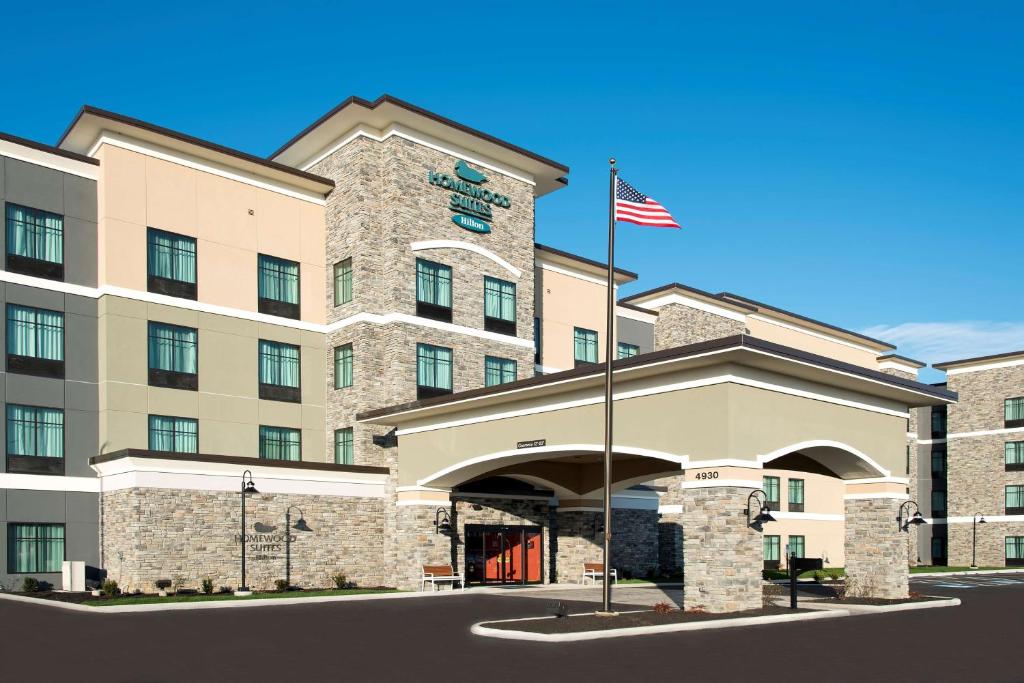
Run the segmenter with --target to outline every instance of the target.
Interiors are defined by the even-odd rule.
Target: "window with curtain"
[[[931,476],[934,478],[944,478],[946,475],[946,469],[947,455],[945,449],[933,449],[931,452]]]
[[[1005,427],[1017,427],[1024,426],[1024,397],[1013,398],[1005,399],[1004,403]]]
[[[805,536],[801,535],[792,535],[788,537],[788,550],[790,555],[794,555],[798,558],[805,558]]]
[[[18,257],[57,264],[63,264],[63,217],[59,215],[8,203],[6,207],[6,234],[7,254]]]
[[[598,356],[597,350],[598,340],[598,336],[596,331],[576,327],[574,330],[574,357],[576,366],[582,363],[596,363]]]
[[[263,459],[293,461],[301,461],[301,434],[299,429],[267,426],[260,425],[259,430],[259,457]]]
[[[763,558],[765,562],[773,562],[778,563],[781,557],[780,540],[780,536],[776,535],[763,535]]]
[[[945,517],[947,509],[947,495],[945,490],[933,490],[931,493],[931,501],[932,515],[936,517]]]
[[[451,322],[452,318],[452,270],[449,266],[422,259],[416,259],[416,289],[417,315],[428,318]]]
[[[15,456],[53,458],[64,458],[64,413],[62,409],[9,404],[6,406],[7,456]]]
[[[1006,470],[1024,470],[1024,441],[1005,442],[1005,466]]]
[[[1024,536],[1007,536],[1005,539],[1005,557],[1007,566],[1024,566]]]
[[[150,450],[183,453],[198,453],[198,423],[197,419],[167,416],[149,415],[149,432],[148,441]]]
[[[150,321],[148,325],[149,346],[148,351],[149,369],[191,375],[197,374],[197,329]]]
[[[12,355],[58,361],[64,361],[64,314],[60,312],[12,304],[6,306],[7,318],[6,330],[7,340],[7,354]]]
[[[790,478],[788,481],[788,506],[790,511],[801,512],[804,510],[804,494],[805,480],[801,479],[796,479]]]
[[[340,388],[351,387],[353,384],[353,348],[352,344],[345,344],[334,348],[334,388]]]
[[[420,343],[417,347],[417,388],[418,398],[423,398],[452,393],[452,350],[449,348]]]
[[[775,476],[764,476],[762,489],[765,491],[767,505],[769,509],[775,511],[779,510],[780,498],[780,478]]]
[[[636,345],[624,342],[618,342],[617,345],[619,359],[629,358],[638,355],[639,347]]]
[[[263,384],[297,388],[300,384],[300,348],[294,345],[264,340],[259,340],[259,382]]]
[[[196,242],[194,238],[150,228],[148,228],[148,276],[192,284],[196,284]]]
[[[514,283],[487,276],[484,279],[484,314],[486,330],[506,334],[516,334],[516,287]]]
[[[354,461],[354,453],[353,428],[349,427],[335,430],[334,435],[334,450],[335,464],[351,465]]]
[[[493,386],[516,381],[517,365],[515,360],[489,356],[485,356],[485,386]]]
[[[947,413],[945,407],[933,407],[931,414],[931,422],[932,438],[938,438],[945,437],[947,428]]]
[[[264,299],[298,305],[299,301],[299,263],[292,261],[262,254],[258,254],[258,297]]]
[[[7,527],[8,574],[58,573],[62,571],[62,564],[65,558],[65,529],[63,524],[9,523]]]
[[[337,306],[351,301],[353,292],[353,283],[352,262],[351,258],[339,262],[334,265],[334,305]]]
[[[932,538],[931,547],[931,553],[933,564],[944,564],[947,560],[947,538],[936,536]]]
[[[1006,514],[1024,514],[1024,485],[1007,485],[1005,488],[1005,500]]]

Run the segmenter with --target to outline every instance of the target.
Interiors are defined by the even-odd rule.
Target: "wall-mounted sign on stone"
[[[429,170],[427,176],[428,183],[452,191],[449,197],[449,208],[457,213],[453,218],[453,222],[460,227],[474,232],[483,233],[491,232],[489,224],[480,219],[493,219],[492,206],[510,209],[511,203],[509,197],[482,187],[488,180],[485,174],[471,167],[462,159],[455,164],[455,174],[451,175]]]
[[[254,533],[245,533],[247,560],[275,560],[284,558],[286,542],[295,543],[297,535],[277,532],[277,526],[256,522],[253,526]],[[234,534],[234,543],[239,545],[242,541],[242,534]]]

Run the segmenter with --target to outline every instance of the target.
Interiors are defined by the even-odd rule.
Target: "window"
[[[449,266],[417,258],[416,265],[416,312],[417,316],[448,322],[452,322],[452,270]]]
[[[49,573],[58,573],[62,571],[62,564],[65,558],[65,529],[63,524],[47,524],[9,523],[7,529],[7,542],[8,554],[7,571],[12,574]]]
[[[805,536],[801,535],[792,535],[788,537],[788,551],[789,555],[794,555],[798,558],[805,558]]]
[[[259,253],[258,258],[258,310],[262,313],[296,319],[300,318],[299,295],[299,263]]]
[[[1006,566],[1024,566],[1024,536],[1009,536],[1005,538],[1005,554]]]
[[[764,476],[762,487],[766,495],[766,504],[769,509],[773,511],[780,511],[780,478],[776,476]]]
[[[267,426],[260,425],[259,430],[259,455],[260,459],[291,461],[301,461],[301,435],[299,429]]]
[[[534,335],[534,345],[535,349],[534,362],[536,364],[541,364],[541,321],[539,317],[534,317],[533,327]]]
[[[932,517],[947,517],[947,494],[945,490],[933,490],[931,493],[931,499]]]
[[[947,538],[938,536],[933,536],[931,542],[931,549],[932,563],[936,565],[943,565],[948,561]]]
[[[259,351],[259,397],[263,399],[301,403],[300,374],[300,348],[294,345],[260,339],[258,343]]]
[[[484,330],[511,335],[516,335],[516,287],[514,283],[487,276],[484,280]]]
[[[63,256],[63,216],[12,204],[6,204],[6,267],[8,271],[62,281],[64,277]]]
[[[150,227],[147,232],[148,249],[147,256],[148,267],[147,289],[151,292],[196,300],[197,296],[196,275],[196,239],[155,229]]]
[[[9,404],[6,407],[6,441],[7,471],[13,473],[64,474],[64,413],[62,409]]]
[[[148,441],[150,450],[181,453],[198,453],[198,424],[197,419],[167,416],[149,415],[149,432]]]
[[[1005,506],[1006,510],[1005,514],[1024,514],[1024,485],[1007,485],[1005,488]]]
[[[64,378],[64,314],[60,312],[37,308],[8,304],[6,308],[7,320],[6,326],[7,344],[7,368],[9,372],[56,378]]]
[[[947,429],[947,412],[945,406],[941,407],[933,407],[931,413],[931,424],[932,438],[945,438]]]
[[[517,372],[516,360],[487,356],[485,358],[485,386],[493,386],[515,381]]]
[[[1005,399],[1004,403],[1005,425],[1003,425],[1007,428],[1024,427],[1024,397],[1013,398]]]
[[[763,535],[763,551],[764,569],[778,569],[780,565],[780,536],[776,535]]]
[[[196,329],[150,321],[148,325],[148,345],[149,385],[190,390],[198,390],[197,350],[198,346]]]
[[[945,449],[933,449],[931,452],[931,475],[933,479],[945,479],[946,475],[947,459],[947,455]]]
[[[794,512],[804,512],[804,493],[805,481],[802,479],[791,479],[788,480],[788,510]]]
[[[423,399],[452,393],[452,350],[448,348],[422,344],[417,344],[417,399]]]
[[[1005,471],[1020,471],[1024,470],[1024,441],[1005,442]]]
[[[334,348],[334,388],[340,388],[351,387],[353,383],[353,348],[352,344],[345,344]]]
[[[596,363],[598,358],[597,351],[598,340],[596,331],[576,327],[574,330],[574,358],[576,366],[587,363]]]
[[[618,348],[618,359],[630,358],[638,355],[639,347],[636,345],[624,342],[618,342],[617,346]]]
[[[335,464],[352,465],[354,461],[353,448],[353,427],[334,430],[334,458]]]
[[[339,262],[334,265],[334,305],[337,306],[342,304],[351,302],[353,292],[352,287],[353,285],[352,262],[350,258]]]

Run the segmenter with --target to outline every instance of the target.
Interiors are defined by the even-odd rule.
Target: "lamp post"
[[[976,556],[977,525],[986,523],[986,521],[981,513],[977,513],[973,516],[972,533],[972,558],[971,569],[977,569]]]
[[[287,587],[291,587],[290,576],[290,561],[291,529],[307,532],[312,530],[307,524],[300,508],[295,505],[290,505],[286,510],[286,522],[285,526],[286,544],[286,581]],[[299,511],[299,518],[293,527],[292,525],[290,513],[293,508]]]
[[[240,491],[241,503],[241,585],[235,592],[236,595],[251,595],[251,592],[246,582],[246,508],[245,501],[247,495],[257,494],[258,492],[253,482],[252,475],[250,469],[243,472]]]

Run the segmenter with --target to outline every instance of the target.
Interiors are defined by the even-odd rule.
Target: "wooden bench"
[[[438,583],[450,583],[454,591],[454,583],[460,583],[462,590],[465,590],[465,582],[462,576],[455,573],[451,565],[422,565],[421,589],[425,589],[426,584],[431,583],[432,589],[436,591]]]
[[[585,562],[581,583],[586,584],[588,578],[595,584],[599,578],[603,580],[604,576],[602,563],[593,563]],[[608,569],[614,584],[617,583],[617,571],[613,568]]]

